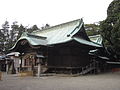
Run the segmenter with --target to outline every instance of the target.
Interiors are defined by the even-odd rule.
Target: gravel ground
[[[111,73],[101,74],[93,75],[77,76],[67,76],[61,75],[47,76],[43,76],[39,78],[37,77],[20,77],[16,75],[8,75],[4,73],[3,74],[2,81],[0,81],[0,90],[120,90],[120,73]]]

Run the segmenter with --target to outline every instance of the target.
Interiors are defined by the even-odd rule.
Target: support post
[[[38,60],[37,59],[38,63],[38,77],[40,77],[42,72],[42,67],[43,61],[42,61],[44,57],[43,55],[36,55]]]
[[[8,68],[9,70],[8,65],[8,61],[6,59],[6,73],[8,73]]]
[[[19,72],[23,71],[22,70],[22,53],[20,53],[20,60],[19,64],[20,64]]]
[[[38,77],[42,76],[41,75],[41,64],[39,62],[38,67]]]

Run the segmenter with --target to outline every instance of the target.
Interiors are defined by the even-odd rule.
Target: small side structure
[[[76,20],[65,23],[51,27],[42,30],[38,30],[31,33],[23,33],[23,34],[18,40],[14,46],[12,47],[11,51],[19,52],[22,58],[21,59],[21,65],[20,67],[29,69],[37,71],[36,69],[38,68],[38,58],[40,58],[36,56],[40,55],[44,57],[41,61],[41,65],[47,68],[47,69],[42,71],[47,72],[54,72],[58,73],[63,72],[61,73],[69,72],[74,73],[81,72],[82,68],[88,65],[93,62],[89,54],[90,49],[91,50],[98,49],[102,48],[102,45],[91,41],[88,37],[85,31],[84,27],[84,23],[82,19],[77,19],[79,20]]]

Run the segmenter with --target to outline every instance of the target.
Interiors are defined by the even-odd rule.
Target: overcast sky
[[[106,16],[106,12],[108,5],[114,0],[0,0],[0,26],[3,24],[6,19],[10,22],[10,23],[14,21],[18,21],[20,25],[21,24],[23,24],[25,26],[31,26],[35,24],[37,24],[39,28],[40,27],[45,24],[47,23],[53,26],[54,25],[66,22],[77,19],[83,18],[84,22],[87,23],[92,23],[100,21],[105,19],[107,15]]]

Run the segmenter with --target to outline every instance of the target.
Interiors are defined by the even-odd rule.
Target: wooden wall
[[[87,65],[90,61],[90,58],[88,54],[89,48],[83,45],[78,44],[80,43],[74,42],[70,42],[65,44],[55,45],[54,47],[50,47],[48,50],[48,66],[64,67],[79,67]]]

